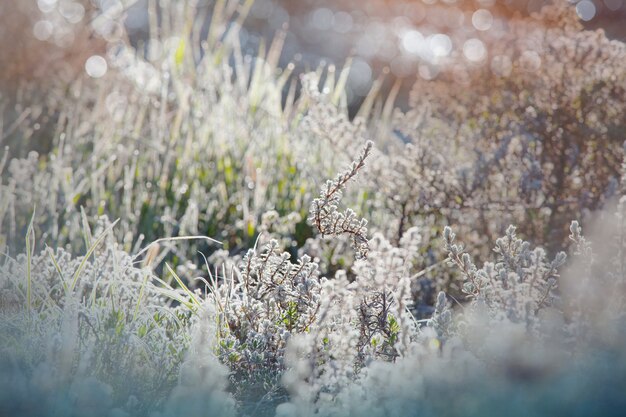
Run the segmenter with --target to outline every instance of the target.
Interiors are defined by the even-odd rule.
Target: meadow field
[[[118,417],[231,416],[319,417],[622,416],[626,404],[626,44],[615,34],[626,5],[620,0],[531,2],[434,0],[339,2],[244,0],[24,0],[0,5],[0,416]],[[590,20],[604,16],[608,30],[588,28]]]

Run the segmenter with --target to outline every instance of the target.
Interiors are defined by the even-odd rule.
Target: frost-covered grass
[[[102,15],[83,28],[104,37],[108,69],[102,78],[79,77],[76,81],[28,80],[0,96],[2,155],[0,162],[0,415],[126,416],[351,416],[618,415],[623,408],[626,371],[624,317],[626,310],[624,133],[626,126],[626,46],[599,33],[584,32],[565,7],[546,8],[540,17],[510,21],[511,32],[494,46],[490,68],[460,68],[455,56],[442,63],[437,80],[417,82],[407,112],[394,108],[394,91],[382,98],[373,90],[354,119],[348,119],[344,90],[349,68],[323,67],[298,77],[278,67],[282,35],[252,57],[242,54],[237,32],[251,3],[223,0],[210,7],[210,27],[203,26],[198,2],[151,2],[151,41],[140,50],[102,33]]]

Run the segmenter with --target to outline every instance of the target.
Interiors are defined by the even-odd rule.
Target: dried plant
[[[349,169],[339,175],[332,181],[327,181],[321,191],[319,198],[312,201],[309,220],[313,223],[322,236],[335,236],[343,234],[349,235],[357,255],[357,259],[365,257],[368,251],[367,235],[367,221],[364,219],[359,219],[354,211],[348,208],[343,212],[337,211],[342,195],[342,191],[350,180],[352,180],[365,165],[365,160],[369,156],[374,142],[368,141],[357,160],[353,162]]]

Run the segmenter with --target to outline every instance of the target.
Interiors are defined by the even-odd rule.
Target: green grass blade
[[[188,289],[188,287],[184,284],[180,278],[170,266],[170,265],[166,263],[165,265],[167,269],[172,275],[178,284],[189,296],[192,301],[194,305],[200,306],[200,302],[196,299],[192,291]]]

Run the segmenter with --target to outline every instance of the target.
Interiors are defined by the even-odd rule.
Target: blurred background
[[[497,40],[507,33],[509,20],[515,16],[529,17],[550,2],[539,0],[255,0],[239,33],[244,54],[255,56],[262,41],[267,44],[281,31],[285,37],[279,65],[294,64],[296,74],[328,63],[341,67],[351,58],[352,64],[347,90],[350,106],[355,109],[370,90],[374,81],[381,75],[385,75],[384,91],[389,88],[395,78],[404,79],[407,91],[415,77],[434,78],[439,67],[451,57],[459,57],[469,66],[487,65],[490,42]],[[58,77],[72,78],[88,57],[83,51],[104,48],[103,40],[109,43],[126,32],[135,46],[150,40],[148,6],[150,0],[38,0],[23,2],[2,1],[0,5],[0,34],[3,40],[0,55],[4,67],[0,72],[0,82],[10,86],[18,79],[50,78],[50,70],[64,66]],[[626,40],[626,0],[570,0],[571,6],[586,27],[592,29],[603,28],[609,38]],[[207,13],[207,27],[215,1],[199,1],[197,13]],[[100,38],[85,30],[85,20],[90,20]],[[400,94],[399,105],[407,98]]]
[[[281,28],[288,27],[283,56],[283,65],[292,60],[302,69],[314,68],[324,61],[341,67],[348,56],[354,56],[348,90],[349,102],[359,102],[367,94],[377,76],[388,71],[394,77],[406,79],[408,86],[416,76],[433,77],[439,64],[452,55],[461,54],[469,65],[485,64],[490,41],[499,39],[508,28],[507,22],[515,15],[527,16],[538,11],[550,1],[537,0],[266,0],[256,0],[242,34],[242,40],[251,54],[256,50],[259,39],[268,39]],[[626,7],[623,0],[584,0],[571,3],[586,28],[603,28],[610,38],[626,39]]]

